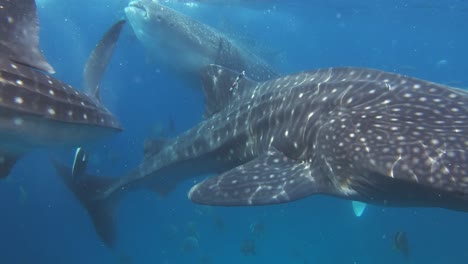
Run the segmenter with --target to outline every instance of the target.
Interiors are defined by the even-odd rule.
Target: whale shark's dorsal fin
[[[245,77],[245,73],[240,73],[218,65],[212,64],[207,66],[203,69],[201,74],[202,84],[205,96],[206,104],[206,109],[205,116],[209,117],[220,111],[233,100],[238,97],[244,95],[246,91],[251,90],[257,83]]]
[[[84,91],[89,95],[95,98],[100,99],[100,85],[105,71],[112,57],[113,52],[117,41],[120,35],[121,30],[125,23],[125,20],[120,20],[113,25],[106,33],[99,42],[91,53],[85,65],[83,72],[84,87]]]
[[[39,28],[35,0],[0,0],[0,56],[7,56],[13,62],[21,64],[51,73],[55,72],[52,66],[49,64],[39,48]]]

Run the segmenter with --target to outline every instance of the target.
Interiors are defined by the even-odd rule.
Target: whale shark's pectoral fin
[[[319,168],[314,168],[307,163],[289,158],[282,153],[275,149],[271,149],[265,154],[243,165],[239,166],[216,177],[209,178],[193,187],[189,193],[189,198],[196,203],[211,205],[234,206],[257,205],[264,205],[288,202],[306,197],[314,194],[323,193],[334,193],[334,187]]]
[[[11,170],[16,163],[19,158],[21,158],[21,154],[17,155],[13,154],[3,153],[0,152],[0,178],[5,178],[10,174]]]

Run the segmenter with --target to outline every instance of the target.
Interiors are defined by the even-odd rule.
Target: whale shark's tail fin
[[[74,170],[70,167],[66,166],[57,160],[53,160],[53,163],[58,174],[65,184],[74,194],[83,206],[87,209],[88,213],[91,218],[95,228],[96,232],[103,242],[109,247],[113,247],[115,240],[115,226],[113,220],[113,212],[119,199],[119,192],[112,192],[112,194],[106,196],[102,193],[117,180],[116,178],[106,177],[100,177],[84,173],[77,174],[73,174]]]
[[[66,185],[75,195],[81,203],[87,210],[94,224],[97,233],[107,246],[112,247],[114,243],[115,235],[113,219],[113,211],[118,199],[117,191],[109,195],[103,195],[103,191],[116,180],[108,177],[99,177],[91,175],[85,173],[87,162],[86,155],[79,147],[75,156],[75,161],[71,169],[57,161],[53,162],[58,173]],[[92,52],[84,68],[84,88],[87,93],[99,100],[99,89],[101,80],[113,53],[114,48],[119,36],[125,21],[121,20],[114,24],[106,33]]]

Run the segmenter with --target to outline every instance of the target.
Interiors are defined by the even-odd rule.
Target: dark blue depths
[[[141,191],[126,196],[116,212],[118,240],[115,250],[108,249],[99,240],[86,213],[57,177],[49,161],[49,156],[60,156],[71,162],[73,150],[40,150],[29,154],[17,164],[9,178],[0,183],[1,208],[0,227],[0,263],[271,263],[429,263],[465,263],[468,259],[465,246],[468,242],[468,214],[438,209],[369,207],[361,218],[354,217],[350,202],[322,196],[311,197],[294,203],[264,207],[240,208],[203,207],[190,203],[186,194],[193,182],[187,182],[165,197]],[[468,14],[468,6],[461,1],[354,1],[311,1],[307,4],[276,1],[265,9],[261,4],[249,9],[214,5],[195,9],[181,8],[207,22],[231,32],[239,32],[238,37],[246,42],[266,46],[264,54],[283,73],[330,66],[361,66],[397,72],[458,87],[468,87],[466,72],[468,53],[468,31],[465,25]],[[127,172],[141,160],[143,141],[147,136],[164,134],[172,136],[189,128],[201,120],[204,109],[202,92],[187,86],[147,54],[127,26],[102,85],[102,100],[120,120],[125,131],[111,138],[90,145],[90,171],[117,176]],[[128,1],[73,1],[44,0],[38,2],[41,31],[41,47],[60,78],[76,87],[81,86],[81,69],[90,51],[107,27],[124,16],[123,9]],[[406,233],[410,249],[409,262],[394,247],[394,236],[399,230]],[[175,132],[166,132],[170,118],[175,122]],[[217,9],[216,16],[209,9]]]

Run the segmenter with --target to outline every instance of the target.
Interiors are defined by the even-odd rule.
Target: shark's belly
[[[35,148],[50,147],[76,147],[110,135],[118,131],[112,128],[63,122],[48,119],[43,117],[28,115],[19,115],[14,118],[0,114],[0,148],[4,151],[12,153],[21,153]]]

